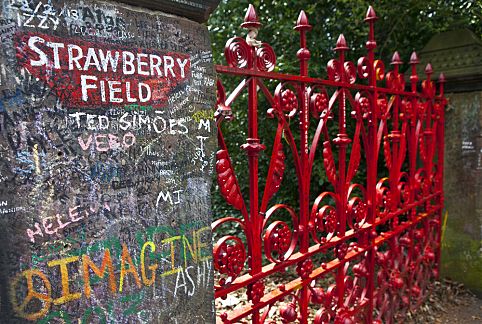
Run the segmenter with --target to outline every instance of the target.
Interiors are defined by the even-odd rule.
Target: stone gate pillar
[[[447,276],[464,283],[475,292],[482,295],[482,137],[482,41],[469,30],[463,29],[439,34],[432,38],[421,53],[423,63],[431,62],[438,70],[443,71],[447,79],[446,90],[448,101],[448,106],[445,118],[446,123],[445,130],[445,211],[447,218],[442,227],[443,238],[442,247],[442,276]]]
[[[83,0],[76,1],[58,0],[3,0],[0,14],[0,323],[210,323],[214,321],[210,196],[211,174],[215,148],[213,110],[216,101],[214,72],[207,28],[200,24],[219,1],[157,1],[147,9],[109,1]]]

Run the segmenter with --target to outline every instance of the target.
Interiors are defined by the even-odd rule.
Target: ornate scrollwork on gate
[[[261,26],[254,8],[250,4],[242,26],[248,30],[246,39],[233,36],[224,47],[227,66],[215,66],[219,74],[237,76],[241,79],[228,95],[218,80],[217,120],[219,145],[216,167],[219,192],[233,209],[233,214],[213,222],[213,231],[217,234],[224,225],[239,229],[234,234],[222,235],[214,245],[213,259],[216,272],[215,298],[223,298],[233,291],[244,292],[249,303],[220,314],[220,322],[233,323],[249,317],[252,323],[266,323],[276,312],[283,322],[346,323],[376,323],[401,321],[408,310],[418,306],[427,295],[431,280],[437,277],[440,254],[440,220],[443,201],[443,132],[445,99],[443,95],[444,76],[440,77],[438,95],[431,65],[426,68],[421,93],[417,92],[417,54],[412,52],[409,63],[411,71],[408,84],[400,70],[403,63],[399,52],[394,53],[389,67],[375,57],[376,44],[374,26],[377,17],[371,6],[365,18],[369,28],[365,56],[353,61],[349,59],[349,48],[343,35],[339,36],[334,49],[336,54],[327,64],[327,80],[308,77],[308,63],[311,55],[306,42],[306,33],[312,28],[305,13],[300,13],[295,29],[300,35],[300,48],[296,54],[300,67],[299,75],[275,73],[276,56],[270,45],[257,39]],[[241,169],[228,150],[229,134],[225,134],[224,121],[232,121],[233,109],[246,109],[246,104],[239,106],[238,102],[247,103],[247,138],[241,149],[246,152],[247,169]],[[266,130],[259,132],[259,96],[264,96],[273,132],[272,145],[267,145]],[[297,202],[294,206],[284,202],[279,192],[284,185],[298,188]],[[284,273],[281,284],[273,289],[273,274]],[[248,181],[241,185],[238,181],[239,172],[247,173]],[[266,163],[267,174],[260,174],[259,162]],[[242,101],[242,94],[246,94],[247,101]]]

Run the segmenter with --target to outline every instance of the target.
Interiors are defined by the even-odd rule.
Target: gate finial
[[[395,51],[392,57],[391,64],[392,65],[401,65],[403,63],[400,58],[400,56],[398,52],[399,51]]]
[[[444,85],[446,81],[444,73],[440,73],[438,80],[439,86],[439,94],[442,98],[444,94]]]
[[[416,92],[417,83],[419,79],[417,73],[416,69],[416,65],[420,63],[420,61],[418,57],[416,51],[412,52],[409,63],[411,66],[411,75],[410,77],[412,92]]]
[[[369,26],[369,35],[368,40],[366,43],[366,48],[371,52],[377,45],[375,40],[374,29],[374,23],[378,18],[376,15],[375,11],[372,6],[369,6],[365,19],[365,22],[368,22]]]
[[[412,52],[409,63],[413,65],[413,64],[417,64],[421,62],[420,61],[416,52],[414,52],[416,51]]]
[[[430,81],[430,76],[432,75],[433,71],[433,69],[431,63],[428,63],[426,66],[424,71],[427,76],[427,77]]]
[[[446,81],[444,73],[440,73],[438,81],[440,83],[445,83]]]
[[[296,26],[293,28],[298,31],[304,30],[307,31],[312,29],[312,26],[309,24],[308,19],[304,10],[301,10],[301,11],[298,17]]]
[[[251,29],[258,29],[261,27],[261,23],[259,21],[255,10],[253,5],[249,4],[244,20],[244,21],[241,25],[242,28]]]
[[[346,42],[345,38],[343,34],[340,34],[337,41],[336,46],[334,50],[337,51],[345,51],[349,50],[349,49]]]
[[[368,9],[366,14],[365,21],[373,21],[378,19],[378,17],[376,15],[374,8],[370,5]]]
[[[261,26],[261,24],[258,19],[256,12],[253,5],[249,4],[244,20],[244,21],[241,25],[242,28],[244,28],[248,29],[248,33],[246,37],[246,42],[251,46],[256,47],[260,47],[262,43],[261,41],[256,40],[256,38],[258,34],[258,30]]]

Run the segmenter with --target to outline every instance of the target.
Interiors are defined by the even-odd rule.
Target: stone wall
[[[214,76],[209,37],[205,26],[183,18],[117,3],[91,0],[71,1],[36,1],[4,0],[0,12],[0,247],[0,323],[40,322],[93,323],[213,323],[213,285],[211,255],[211,231],[210,191],[215,129],[212,117],[215,100]]]

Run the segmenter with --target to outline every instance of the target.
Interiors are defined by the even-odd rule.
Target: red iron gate
[[[440,223],[443,204],[444,108],[446,101],[443,94],[444,76],[440,75],[438,96],[430,64],[425,68],[426,78],[421,84],[421,92],[417,92],[418,78],[416,68],[419,61],[415,52],[411,57],[410,91],[405,91],[405,78],[399,71],[401,61],[398,52],[392,56],[392,70],[386,73],[383,62],[375,58],[374,24],[377,18],[371,6],[364,20],[369,24],[369,35],[366,44],[367,54],[354,63],[346,59],[348,48],[343,35],[339,36],[335,49],[336,57],[327,63],[328,80],[308,77],[309,50],[306,46],[306,34],[311,28],[304,12],[300,13],[295,29],[300,35],[299,76],[272,72],[277,58],[270,46],[255,39],[260,24],[253,8],[250,4],[242,27],[249,29],[247,38],[234,37],[227,42],[225,49],[226,66],[215,66],[218,74],[236,76],[242,79],[228,96],[218,80],[217,124],[220,149],[217,153],[216,169],[219,189],[226,201],[236,209],[239,215],[216,220],[212,226],[214,233],[225,223],[237,224],[242,230],[242,235],[225,235],[215,243],[213,255],[216,272],[215,298],[223,298],[235,291],[246,291],[249,303],[219,314],[218,322],[232,323],[249,320],[256,324],[273,321],[328,323],[390,323],[402,320],[408,310],[416,308],[426,297],[431,280],[437,277],[440,257]],[[247,154],[249,174],[249,201],[243,198],[223,132],[223,123],[230,119],[234,102],[241,94],[248,92],[248,138],[242,148]],[[258,134],[258,98],[263,95],[271,108],[266,111],[273,120],[274,140],[263,192],[260,193],[258,163],[266,148]],[[269,203],[281,185],[287,159],[293,159],[297,179],[299,206]],[[324,168],[331,190],[320,192],[315,201],[309,201],[314,167]],[[273,288],[266,288],[267,277],[287,270],[297,274],[297,278]],[[355,183],[354,178],[361,164],[366,170],[366,183]],[[338,134],[332,139],[327,127],[334,122]],[[309,131],[314,118],[317,125],[314,134]],[[296,179],[285,179],[284,185],[294,185]],[[277,82],[274,94],[267,86]],[[283,213],[290,216],[288,221],[278,218]],[[349,115],[354,129],[347,129]],[[275,304],[278,309],[274,315],[272,309]]]

